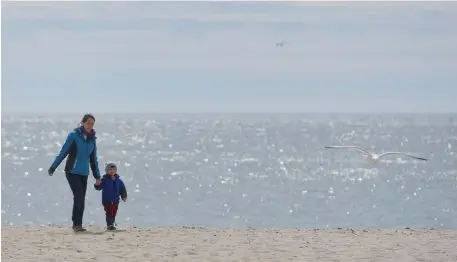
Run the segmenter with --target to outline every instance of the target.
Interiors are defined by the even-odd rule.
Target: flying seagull
[[[287,43],[285,41],[281,41],[283,42],[276,43],[276,47],[282,47]]]
[[[421,157],[417,157],[406,153],[400,152],[387,152],[377,155],[379,154],[374,154],[361,147],[357,146],[326,146],[325,148],[341,149],[342,148],[351,149],[355,149],[367,155],[368,156],[367,160],[373,163],[377,163],[378,159],[384,156],[391,155],[401,155],[410,157],[416,159],[425,161],[429,160]]]

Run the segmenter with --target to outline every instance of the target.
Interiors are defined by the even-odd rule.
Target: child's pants
[[[114,224],[116,215],[117,214],[118,206],[119,203],[117,202],[104,202],[103,204],[106,215],[106,220],[107,226],[110,226]]]

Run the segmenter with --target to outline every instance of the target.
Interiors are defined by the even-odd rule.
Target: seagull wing
[[[379,158],[380,158],[384,156],[391,155],[401,155],[410,157],[416,159],[426,161],[429,159],[424,158],[411,155],[407,153],[399,152],[386,152],[381,154],[380,153]]]
[[[365,149],[361,147],[357,146],[327,146],[324,148],[332,148],[336,149],[345,148],[356,149],[366,154],[371,155],[371,153]]]

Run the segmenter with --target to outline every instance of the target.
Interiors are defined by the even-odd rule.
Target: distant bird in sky
[[[370,162],[374,163],[378,162],[379,158],[390,155],[401,155],[413,158],[418,160],[427,161],[428,159],[411,155],[411,154],[400,152],[387,152],[380,154],[376,154],[372,153],[361,147],[357,146],[327,146],[324,148],[343,149],[341,148],[350,149],[355,149],[367,155],[367,160]]]
[[[276,47],[282,47],[287,43],[284,41],[280,41],[282,42],[276,43]]]

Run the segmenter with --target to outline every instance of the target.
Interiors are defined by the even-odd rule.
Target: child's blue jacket
[[[115,174],[114,179],[108,174],[106,174],[102,177],[101,182],[102,183],[98,186],[94,185],[95,189],[100,191],[101,189],[102,191],[102,202],[119,202],[120,200],[120,196],[123,198],[127,198],[127,191],[125,186],[119,175]]]

